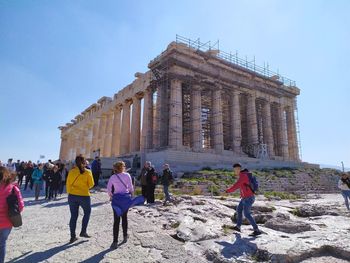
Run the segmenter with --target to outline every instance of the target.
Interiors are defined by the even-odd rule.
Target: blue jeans
[[[82,221],[82,223],[81,234],[86,233],[89,220],[91,212],[91,201],[90,196],[80,196],[68,194],[68,200],[71,216],[69,224],[70,228],[70,233],[72,238],[76,237],[75,231],[76,229],[76,225],[79,213],[79,206],[81,206],[83,210],[84,214]]]
[[[4,263],[5,260],[6,244],[7,239],[10,233],[12,228],[11,227],[9,228],[4,228],[0,229],[0,263]]]
[[[254,219],[251,214],[251,208],[255,200],[255,198],[254,196],[250,196],[252,197],[242,198],[238,206],[236,211],[237,213],[237,226],[240,227],[241,227],[242,223],[242,213],[244,213],[245,218],[249,221],[252,226],[254,230],[258,230],[258,227]]]
[[[350,190],[342,190],[342,194],[344,198],[345,202],[345,204],[348,210],[350,210],[349,206],[349,202],[348,199],[350,199]]]
[[[163,185],[163,189],[165,196],[165,201],[171,201],[169,191],[169,186],[167,185]]]

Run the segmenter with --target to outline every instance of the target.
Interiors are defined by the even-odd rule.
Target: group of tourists
[[[15,172],[17,176],[17,184],[20,190],[24,184],[23,190],[26,191],[27,189],[34,190],[35,201],[39,199],[40,192],[43,188],[45,192],[45,199],[50,201],[51,200],[56,200],[58,195],[62,195],[68,173],[68,171],[64,163],[60,162],[53,163],[50,159],[46,164],[40,163],[34,163],[31,161],[26,162],[18,160],[14,163],[10,158],[6,165],[0,165],[5,167],[11,172]]]
[[[78,239],[76,233],[76,228],[80,206],[84,212],[79,237],[91,238],[87,231],[91,210],[90,189],[97,185],[101,174],[101,161],[97,156],[90,165],[81,154],[75,160],[73,168],[68,171],[64,164],[49,162],[45,164],[18,161],[14,164],[10,158],[7,164],[0,163],[0,263],[4,262],[6,246],[6,241],[11,231],[13,224],[9,218],[8,211],[8,200],[11,193],[16,196],[17,205],[19,212],[23,210],[24,205],[20,189],[25,178],[24,191],[28,187],[35,190],[35,201],[39,198],[40,191],[45,183],[45,199],[55,199],[58,194],[62,194],[65,184],[68,197],[68,201],[71,218],[69,222],[70,236],[70,244]],[[172,200],[169,191],[169,186],[174,182],[174,176],[168,164],[164,164],[162,172],[158,174],[150,161],[146,161],[137,179],[140,183],[142,195],[134,197],[134,183],[123,161],[118,161],[113,166],[113,172],[107,184],[107,190],[111,203],[114,221],[113,226],[113,241],[110,248],[115,250],[118,246],[119,227],[122,222],[123,243],[128,241],[128,211],[130,207],[146,203],[150,205],[155,204],[155,191],[156,185],[161,183],[165,196],[163,206]],[[255,196],[258,186],[256,179],[247,169],[242,169],[242,165],[236,162],[233,166],[233,172],[238,178],[235,184],[228,188],[225,192],[230,193],[240,189],[241,199],[236,209],[237,217],[237,222],[233,229],[241,233],[243,214],[253,227],[253,231],[249,236],[257,236],[262,234],[251,213],[252,206],[255,201]],[[337,186],[341,191],[345,201],[346,208],[350,211],[349,203],[350,195],[350,175],[343,172]]]

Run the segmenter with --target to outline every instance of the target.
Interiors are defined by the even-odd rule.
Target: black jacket
[[[161,181],[162,185],[166,185],[169,186],[173,181],[173,173],[170,169],[166,169],[164,170],[163,171],[163,175],[162,173]]]

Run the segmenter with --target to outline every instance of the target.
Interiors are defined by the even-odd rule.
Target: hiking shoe
[[[235,225],[232,229],[237,232],[241,232],[240,227],[236,226]]]
[[[76,237],[71,237],[70,241],[68,242],[71,243],[72,243],[78,240],[78,238]]]
[[[92,236],[90,236],[86,233],[82,233],[81,232],[80,237],[90,238]]]
[[[110,249],[115,250],[113,249],[117,249],[118,245],[118,243],[117,242],[113,242],[110,247]]]
[[[258,236],[262,234],[263,233],[259,230],[253,230],[255,231],[248,236]]]

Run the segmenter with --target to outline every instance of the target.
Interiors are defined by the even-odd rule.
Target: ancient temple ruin
[[[167,161],[177,170],[194,170],[205,166],[216,167],[230,166],[234,162],[241,162],[251,166],[297,166],[301,164],[299,148],[296,98],[300,91],[293,81],[272,72],[266,67],[260,67],[251,62],[239,58],[236,54],[226,53],[211,45],[177,36],[176,41],[169,44],[166,50],[148,64],[149,71],[135,74],[136,79],[112,97],[103,97],[74,118],[71,122],[59,127],[61,131],[61,140],[60,159],[66,161],[73,160],[78,153],[91,158],[97,155],[106,158],[132,158],[136,155],[140,156],[142,161],[150,160],[158,166]]]

